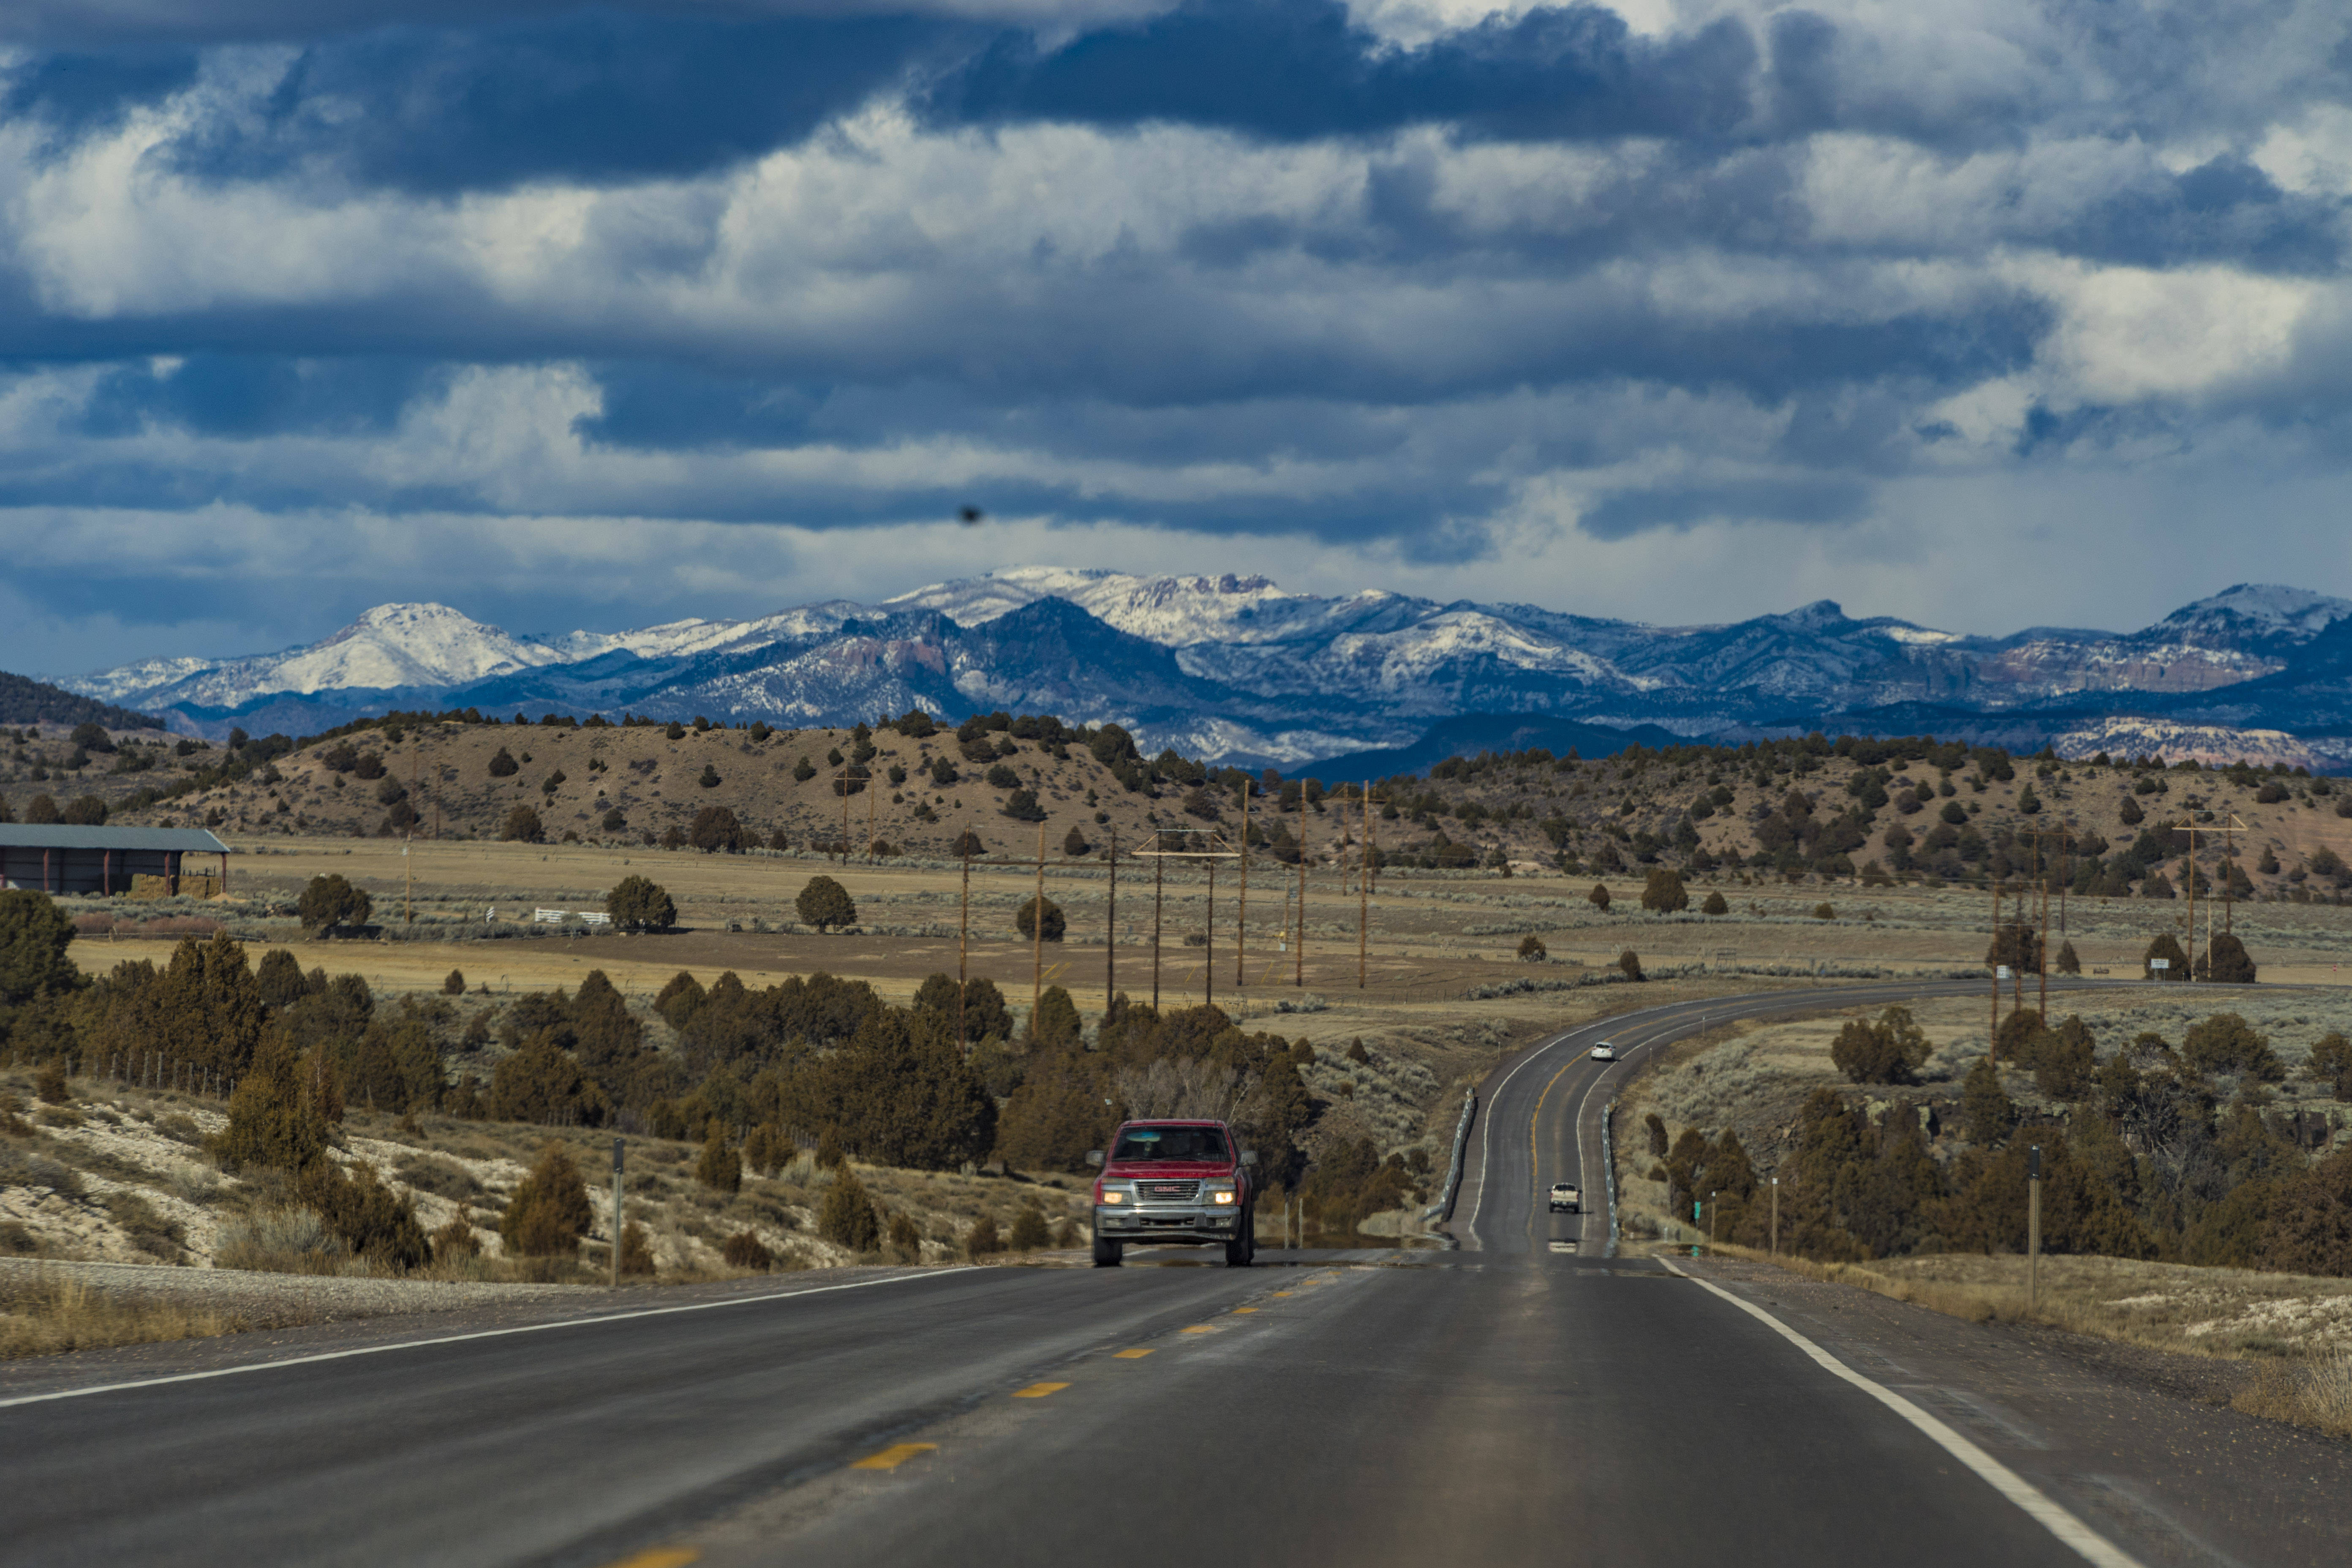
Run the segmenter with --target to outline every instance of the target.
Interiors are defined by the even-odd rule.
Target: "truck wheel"
[[[1244,1215],[1241,1236],[1225,1244],[1225,1260],[1228,1267],[1248,1268],[1252,1266],[1255,1247],[1254,1219]]]
[[[1097,1235],[1092,1241],[1092,1260],[1095,1268],[1113,1268],[1120,1266],[1124,1245],[1117,1240],[1107,1239]]]

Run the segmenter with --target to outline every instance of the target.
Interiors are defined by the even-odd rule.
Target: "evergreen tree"
[[[1044,926],[1042,941],[1057,943],[1065,939],[1066,920],[1061,906],[1047,899],[1044,903]],[[1034,897],[1021,904],[1016,915],[1016,931],[1023,940],[1034,940],[1037,935],[1037,915],[1038,899]]]
[[[1045,1218],[1035,1200],[1032,1198],[1023,1205],[1016,1216],[1010,1237],[1011,1250],[1021,1252],[1035,1251],[1046,1246],[1050,1238]]]
[[[330,935],[338,928],[365,926],[372,913],[372,898],[364,891],[355,888],[342,876],[330,873],[313,877],[298,900],[297,914],[306,931]]]
[[[968,1256],[975,1259],[1000,1253],[1004,1249],[998,1228],[992,1216],[983,1214],[973,1224],[967,1235],[965,1248]]]
[[[878,1247],[881,1231],[873,1204],[865,1188],[845,1161],[840,1166],[820,1208],[818,1230],[821,1238],[861,1254]]]
[[[738,1152],[728,1143],[723,1126],[718,1119],[713,1117],[709,1123],[706,1137],[696,1169],[696,1179],[703,1185],[715,1191],[731,1194],[740,1190],[742,1176],[742,1160]]]
[[[585,1184],[573,1160],[561,1142],[549,1141],[530,1173],[518,1184],[501,1219],[500,1232],[509,1251],[520,1256],[551,1257],[573,1254],[593,1220]]]
[[[488,775],[493,778],[509,777],[519,772],[520,765],[505,746],[500,746],[487,764]]]
[[[1596,883],[1588,894],[1588,900],[1598,910],[1605,913],[1610,907],[1612,897],[1605,884]]]
[[[518,804],[509,811],[500,828],[500,840],[537,844],[545,842],[545,831],[538,813],[527,805]]]
[[[667,931],[676,923],[676,906],[665,889],[641,875],[632,874],[616,884],[606,896],[605,910],[615,925],[625,931]]]
[[[84,980],[66,952],[76,933],[70,918],[47,894],[28,889],[0,890],[0,1005],[17,1005],[46,994],[59,994],[80,988]]]
[[[2188,956],[2176,938],[2168,931],[2164,931],[2150,942],[2143,954],[2143,970],[2145,978],[2186,982],[2189,977]],[[2160,971],[2152,967],[2157,959],[2168,960],[2168,968]]]
[[[266,1038],[230,1098],[227,1124],[211,1144],[215,1154],[230,1169],[251,1165],[296,1172],[321,1156],[329,1144],[329,1123],[315,1097],[309,1093],[291,1044],[282,1033],[273,1030]]]
[[[1962,1112],[1970,1141],[1990,1149],[2006,1139],[2015,1121],[2014,1106],[2001,1086],[1999,1074],[1990,1056],[1979,1058],[1963,1080]]]
[[[828,876],[820,875],[811,879],[796,899],[796,910],[800,921],[824,932],[833,927],[853,925],[858,921],[856,907],[845,889],[837,881]]]
[[[1722,893],[1718,890],[1709,892],[1702,906],[1702,913],[1710,916],[1720,916],[1729,913],[1729,907]]]
[[[1680,874],[1669,868],[1660,868],[1650,871],[1641,901],[1643,909],[1655,913],[1678,912],[1687,908],[1689,900]]]
[[[1083,1029],[1082,1020],[1066,989],[1057,984],[1045,988],[1031,1023],[1029,1045],[1032,1050],[1074,1048],[1081,1043]]]
[[[722,805],[710,805],[698,811],[688,830],[688,838],[691,846],[706,853],[722,852],[738,855],[752,846],[753,837],[742,826],[730,809]]]
[[[2210,973],[2205,976],[2214,983],[2252,984],[2256,978],[2256,967],[2241,939],[2232,933],[2225,931],[2211,936]]]
[[[1063,841],[1062,849],[1066,857],[1076,858],[1087,855],[1092,847],[1087,839],[1080,826],[1074,823]]]
[[[2064,941],[2053,963],[2053,967],[2057,973],[2078,976],[2082,972],[2080,959],[2071,941]]]

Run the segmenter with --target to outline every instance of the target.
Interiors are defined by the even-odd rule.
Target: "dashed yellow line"
[[[1183,1328],[1181,1332],[1188,1334],[1206,1334],[1217,1331],[1213,1325],[1193,1325]]]
[[[1139,1359],[1153,1353],[1151,1348],[1131,1348],[1114,1352],[1114,1359]]]
[[[850,1468],[858,1469],[889,1471],[925,1453],[935,1451],[938,1445],[927,1443],[905,1443],[894,1445],[854,1463]]]
[[[1271,1293],[1275,1298],[1285,1298],[1292,1296],[1293,1292],[1286,1290],[1280,1290]]]
[[[1255,1313],[1260,1310],[1254,1307],[1241,1307],[1232,1310],[1235,1315]]]
[[[699,1560],[701,1554],[698,1550],[690,1548],[662,1548],[644,1552],[609,1565],[609,1568],[682,1568]]]
[[[1069,1386],[1066,1382],[1042,1382],[1034,1384],[1015,1392],[1012,1397],[1031,1399],[1046,1397]]]

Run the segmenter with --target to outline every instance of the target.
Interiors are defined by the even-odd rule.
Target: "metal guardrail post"
[[[1445,1187],[1441,1202],[1426,1212],[1424,1218],[1437,1217],[1450,1219],[1457,1196],[1468,1134],[1476,1110],[1476,1096],[1474,1089],[1465,1091],[1465,1104],[1459,1119]]]
[[[1620,1237],[1617,1188],[1614,1174],[1613,1152],[1613,1117],[1616,1101],[1613,1098],[1604,1108],[1601,1135],[1605,1188],[1609,1205],[1609,1234],[1605,1256],[1615,1257]]]

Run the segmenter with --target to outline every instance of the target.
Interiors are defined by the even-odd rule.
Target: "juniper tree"
[[[857,919],[855,904],[843,885],[828,876],[820,875],[811,879],[796,899],[796,911],[800,920],[823,932],[833,927],[855,924]]]
[[[872,1201],[861,1183],[845,1162],[839,1168],[820,1208],[818,1230],[820,1237],[859,1254],[876,1249],[880,1240],[880,1227]]]
[[[509,1251],[522,1256],[551,1257],[572,1254],[593,1221],[584,1180],[563,1144],[551,1140],[543,1146],[538,1161],[515,1189],[501,1220],[500,1231]]]

